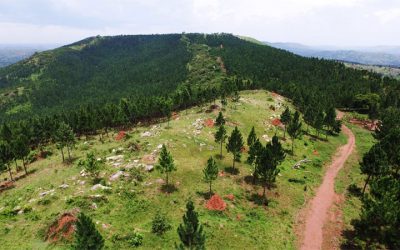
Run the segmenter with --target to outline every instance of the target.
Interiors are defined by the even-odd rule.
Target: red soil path
[[[329,224],[329,214],[333,204],[337,197],[337,195],[334,190],[334,184],[335,178],[339,171],[343,166],[348,157],[350,156],[355,146],[355,138],[350,129],[343,125],[342,128],[343,133],[349,138],[347,144],[339,148],[336,155],[333,157],[331,165],[328,167],[321,185],[318,189],[316,195],[309,203],[305,212],[304,227],[300,232],[300,249],[307,250],[322,249],[325,234],[327,233],[323,231],[325,225]],[[341,118],[342,114],[339,113],[338,117]]]

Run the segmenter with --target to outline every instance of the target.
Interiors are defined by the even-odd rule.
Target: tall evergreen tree
[[[318,138],[321,130],[322,130],[324,123],[324,117],[325,117],[323,112],[321,109],[317,114],[315,118],[314,123],[313,125],[317,132],[317,136]]]
[[[222,160],[222,146],[226,139],[227,138],[226,131],[225,127],[222,124],[218,129],[216,133],[215,134],[215,142],[220,143],[220,157]]]
[[[78,219],[76,223],[76,227],[75,240],[74,249],[79,250],[101,250],[104,246],[104,239],[96,228],[91,218],[87,216],[83,213],[78,214]]]
[[[288,133],[290,136],[292,140],[292,154],[294,154],[294,141],[301,135],[301,131],[302,123],[300,120],[300,113],[297,111],[296,111],[288,126]]]
[[[247,140],[247,144],[249,148],[254,144],[257,139],[257,137],[254,126],[253,126],[248,136]]]
[[[11,181],[14,181],[10,164],[10,161],[12,161],[13,155],[10,145],[6,142],[4,141],[0,141],[0,165],[4,165],[8,171],[10,176]]]
[[[328,131],[332,131],[335,125],[336,121],[336,116],[337,116],[335,108],[332,106],[327,109],[324,121],[324,125],[327,126],[328,130]]]
[[[228,152],[232,153],[233,157],[233,163],[232,167],[234,171],[235,169],[235,162],[240,160],[241,155],[241,151],[244,145],[242,136],[240,132],[236,126],[235,128],[232,132],[230,137],[228,137],[228,143],[226,146]]]
[[[280,119],[282,123],[283,125],[284,123],[284,138],[286,138],[287,125],[290,123],[291,118],[291,114],[289,109],[288,106],[282,114],[281,113]]]
[[[208,182],[209,184],[209,193],[211,197],[212,191],[212,182],[217,179],[218,175],[218,168],[215,161],[212,157],[210,157],[207,162],[207,164],[205,168],[203,169],[204,181]]]
[[[176,244],[176,248],[180,250],[186,249],[193,250],[205,250],[205,243],[206,237],[203,231],[203,226],[199,222],[198,218],[198,214],[195,210],[193,202],[189,200],[186,205],[187,210],[183,218],[183,223],[179,225],[177,230],[179,237],[181,241],[181,244],[177,245]]]
[[[253,172],[253,184],[255,184],[257,177],[257,156],[258,158],[260,154],[260,150],[262,150],[263,146],[259,140],[258,137],[255,142],[250,146],[248,154],[247,163],[253,166],[254,167]]]
[[[13,146],[14,156],[16,159],[20,159],[22,161],[24,170],[26,175],[28,174],[26,166],[26,163],[25,158],[29,155],[30,149],[28,143],[29,143],[27,138],[25,135],[21,134],[14,140]]]
[[[262,148],[259,152],[259,156],[257,158],[257,163],[256,161],[257,169],[257,174],[262,181],[263,183],[263,197],[266,204],[268,205],[268,200],[266,196],[266,191],[267,187],[269,189],[275,181],[277,176],[279,172],[278,165],[278,161],[274,160],[274,157],[271,148],[271,146],[267,145],[267,146]]]
[[[389,171],[389,165],[386,153],[382,149],[380,144],[375,144],[363,157],[362,161],[360,164],[360,168],[362,173],[367,175],[367,180],[366,178],[365,184],[363,188],[363,194],[369,182],[371,177],[376,177],[387,174]]]
[[[222,113],[223,112],[219,112],[218,117],[216,119],[216,123],[215,121],[216,126],[220,126],[225,125],[226,120],[225,119]]]
[[[159,162],[157,166],[156,165],[156,169],[162,173],[162,174],[165,173],[166,183],[167,187],[169,184],[169,174],[174,171],[176,171],[176,167],[174,163],[174,161],[171,154],[170,153],[167,149],[165,145],[163,143],[159,158]]]

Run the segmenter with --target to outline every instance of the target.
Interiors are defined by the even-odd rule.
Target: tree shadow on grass
[[[252,175],[248,175],[243,178],[243,179],[246,184],[251,185],[259,186],[263,184],[261,182],[258,178],[254,178]]]
[[[202,197],[206,200],[210,199],[213,194],[214,194],[212,191],[211,195],[209,191],[205,192],[201,191],[196,191],[196,194]]]
[[[267,200],[264,196],[257,193],[255,193],[251,194],[248,198],[248,199],[251,203],[252,202],[257,205],[262,206],[268,206],[268,198]]]
[[[224,170],[226,172],[233,175],[237,175],[239,174],[239,170],[238,168],[234,168],[230,166],[231,167],[225,167]]]
[[[354,184],[350,184],[347,188],[348,193],[353,196],[357,197],[361,197],[362,196],[362,192],[361,188],[359,188],[356,184],[352,183]]]
[[[175,192],[178,190],[176,186],[173,184],[163,184],[161,187],[161,191],[168,194]]]

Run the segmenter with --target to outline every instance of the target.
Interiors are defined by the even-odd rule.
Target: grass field
[[[365,176],[361,173],[359,165],[363,155],[371,148],[375,141],[371,132],[358,126],[347,123],[346,124],[353,132],[356,138],[356,149],[347,161],[343,169],[339,173],[336,179],[335,186],[336,192],[345,196],[344,202],[342,205],[344,228],[345,234],[343,240],[345,244],[347,232],[353,231],[353,226],[351,225],[351,221],[358,218],[362,204],[360,198],[361,196],[354,194],[354,193],[349,186],[355,186],[361,191],[365,182]]]
[[[208,185],[202,181],[202,171],[208,158],[219,154],[219,147],[214,141],[215,128],[206,127],[197,131],[192,124],[209,118],[215,119],[218,111],[206,112],[198,107],[194,107],[177,115],[168,128],[166,122],[145,127],[140,125],[127,132],[130,138],[118,142],[114,139],[117,132],[104,143],[99,142],[98,136],[87,140],[81,139],[73,153],[75,159],[81,158],[89,151],[95,152],[96,157],[103,158],[118,154],[122,154],[124,159],[118,167],[106,163],[100,174],[112,189],[103,191],[91,191],[92,184],[90,178],[80,176],[81,169],[74,163],[70,165],[61,164],[61,155],[51,144],[47,149],[54,153],[50,157],[33,163],[28,167],[34,173],[16,182],[16,187],[0,194],[0,227],[1,249],[69,249],[69,242],[50,243],[44,240],[49,225],[62,213],[77,208],[91,216],[105,239],[107,249],[125,249],[130,247],[129,242],[122,237],[136,231],[144,235],[142,249],[171,249],[179,240],[176,229],[184,212],[187,199],[191,197],[194,201],[207,236],[206,247],[212,249],[295,249],[294,225],[297,214],[308,198],[312,197],[324,173],[324,167],[338,147],[346,142],[346,137],[342,135],[330,137],[328,141],[318,139],[305,135],[295,142],[295,157],[289,154],[280,167],[281,171],[277,179],[276,188],[268,191],[269,207],[255,204],[253,198],[255,194],[262,192],[262,186],[253,186],[245,181],[252,171],[250,166],[245,163],[246,153],[242,156],[242,163],[236,164],[241,172],[235,176],[225,171],[232,163],[232,157],[224,150],[224,159],[216,159],[220,170],[226,174],[217,178],[212,189],[222,197],[231,193],[236,198],[232,201],[225,199],[228,208],[223,212],[208,211],[205,207],[205,194],[208,190]],[[241,100],[237,104],[230,102],[224,114],[227,118],[228,135],[237,124],[245,140],[253,125],[262,142],[274,135],[276,129],[270,125],[272,119],[280,115],[286,105],[292,106],[283,98],[264,91],[247,91],[241,93]],[[121,170],[125,173],[133,173],[125,166],[135,164],[135,160],[140,161],[152,154],[158,157],[158,145],[165,143],[175,159],[177,170],[171,176],[171,182],[175,184],[176,191],[168,194],[161,191],[161,174],[155,171],[149,173],[142,171],[143,181],[121,178],[114,181],[109,180],[110,176]],[[151,221],[157,210],[165,211],[172,225],[172,229],[163,236],[157,236],[151,233]],[[291,168],[295,163],[304,158],[312,159],[312,162],[299,169]],[[88,196],[100,193],[104,198],[99,201],[91,201]],[[40,198],[39,193],[53,189],[55,194]],[[18,206],[27,210],[22,214],[16,214],[11,211]],[[291,149],[291,142],[288,138],[283,144],[286,149]],[[338,188],[343,190],[349,181],[345,178]],[[141,150],[133,151],[127,149],[132,145],[138,145]],[[122,153],[114,153],[112,149],[122,148]],[[69,184],[67,189],[58,188],[62,184]],[[142,137],[144,132],[150,132],[148,137]],[[364,145],[361,136],[358,145]],[[2,173],[1,179],[7,177],[7,173]],[[283,137],[283,131],[279,130],[278,135]],[[90,208],[96,202],[97,209]]]

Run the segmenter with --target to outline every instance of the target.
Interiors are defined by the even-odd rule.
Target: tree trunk
[[[284,135],[284,139],[286,139],[286,126],[285,124]]]
[[[14,159],[16,170],[18,173],[18,168],[17,159]]]
[[[25,175],[29,175],[28,174],[25,162],[24,158],[22,158],[23,166],[25,173]]]
[[[264,184],[263,191],[263,196],[264,204],[267,205],[268,205],[268,203],[266,195],[266,184]]]
[[[292,140],[292,155],[294,155],[294,137]]]
[[[169,179],[168,172],[166,172],[166,186],[170,185],[169,184]]]
[[[11,180],[12,181],[14,181],[12,174],[11,168],[12,167],[8,166],[7,165],[9,173]]]
[[[256,167],[253,173],[253,177],[252,182],[254,186],[256,183]]]
[[[212,185],[211,187],[212,183],[210,180],[209,187],[209,193],[211,198],[212,190]]]
[[[371,175],[368,175],[368,176],[365,182],[363,189],[362,194],[364,194],[368,183],[370,179]]]
[[[67,148],[67,149],[69,161],[71,161],[70,149],[68,145]]]
[[[223,143],[221,139],[220,146],[220,159],[222,159],[222,145]]]
[[[65,160],[63,149],[64,148],[61,148],[62,160],[63,163]]]
[[[235,170],[235,155],[233,158],[233,170]]]

